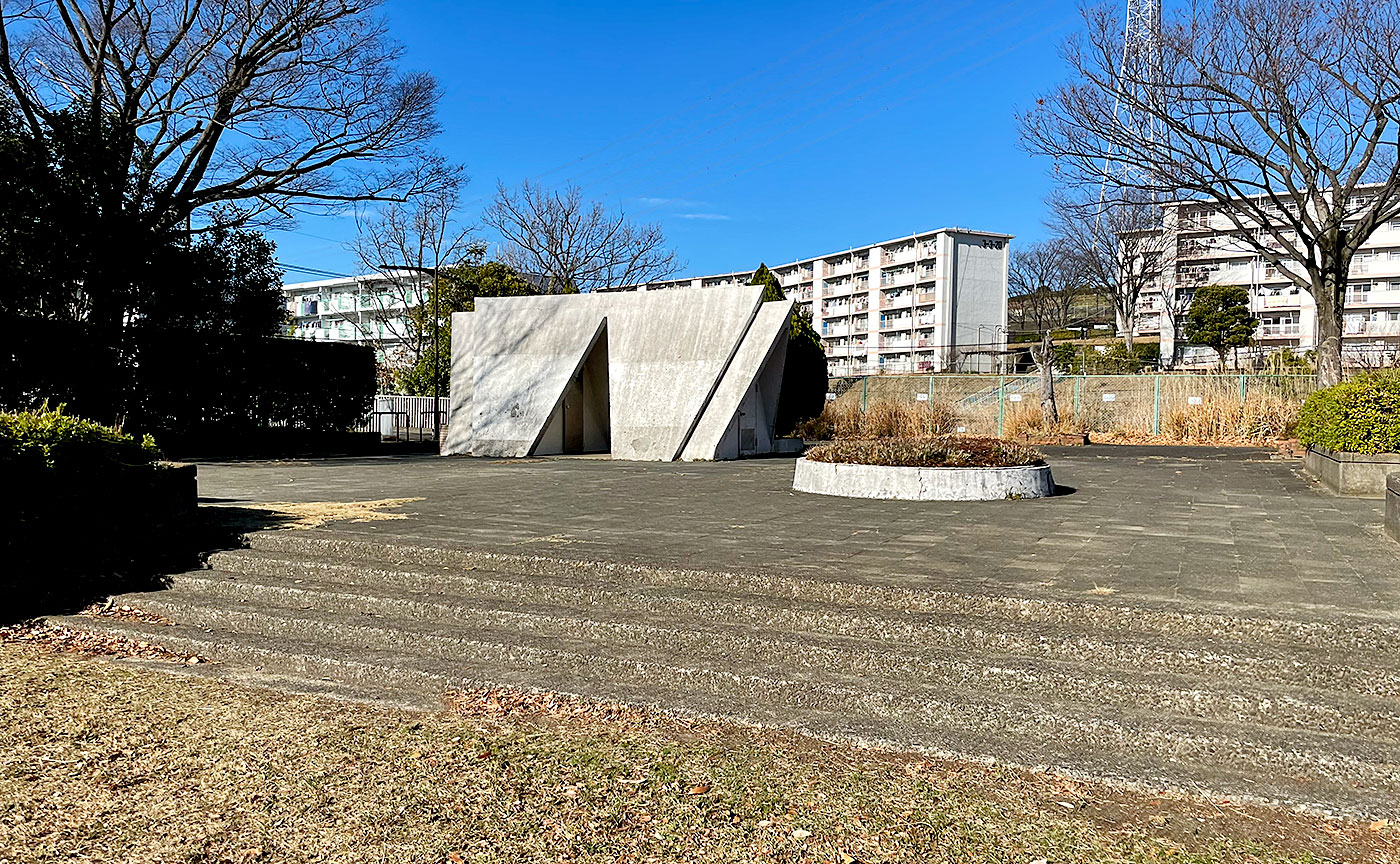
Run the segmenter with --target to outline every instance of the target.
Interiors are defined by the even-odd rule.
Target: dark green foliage
[[[1000,439],[958,436],[944,436],[932,438],[888,438],[865,440],[840,440],[814,447],[807,451],[804,458],[819,462],[911,467],[1007,467],[1045,464],[1043,456],[1033,448]]]
[[[1250,310],[1248,289],[1239,286],[1206,285],[1197,290],[1185,318],[1184,335],[1188,342],[1217,350],[1223,370],[1226,356],[1231,349],[1251,345],[1258,322]]]
[[[287,318],[273,244],[258,233],[214,224],[192,234],[185,225],[162,224],[154,215],[155,205],[136,196],[129,178],[133,146],[113,122],[94,124],[82,106],[51,116],[38,136],[0,103],[0,319],[10,337],[0,353],[0,408],[29,408],[62,400],[70,413],[99,420],[121,419],[128,429],[154,433],[162,445],[198,430],[231,432],[272,425],[324,431],[344,430],[369,411],[375,380],[371,353],[354,347],[274,340]]]
[[[1054,349],[1054,365],[1057,370],[1072,374],[1106,375],[1111,374],[1136,374],[1156,367],[1159,363],[1159,345],[1155,343],[1137,343],[1129,350],[1120,340],[1106,346],[1102,352],[1094,345],[1056,345]]]
[[[809,315],[805,315],[794,307],[790,323],[789,336],[774,433],[780,436],[790,435],[800,422],[817,417],[823,411],[828,383],[826,355],[819,336]],[[787,299],[775,275],[762,262],[748,284],[764,286],[762,302],[783,301]]]
[[[1363,453],[1385,453],[1400,452],[1400,370],[1358,375],[1339,384],[1315,392],[1308,397],[1299,413],[1297,433],[1300,442],[1305,445],[1333,450]]]
[[[67,415],[61,406],[52,410],[45,406],[37,411],[0,412],[0,469],[11,471],[53,470],[110,472],[143,467],[155,460],[159,454],[150,435],[139,440],[118,430]]]

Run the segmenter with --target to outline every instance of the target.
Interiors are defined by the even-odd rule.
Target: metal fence
[[[402,441],[425,441],[434,439],[434,397],[379,395],[374,399],[374,406],[367,419],[355,430],[364,432],[378,431],[383,439]],[[447,424],[449,398],[443,397],[438,400],[439,421],[443,424]]]
[[[1252,399],[1273,398],[1299,403],[1317,387],[1312,375],[1259,375],[1145,374],[1141,375],[1055,375],[1056,402],[1062,419],[1088,432],[1118,430],[1145,435],[1158,435],[1173,411],[1236,401],[1243,405]],[[1038,375],[986,375],[931,374],[831,378],[826,399],[839,407],[858,406],[863,411],[876,402],[941,402],[951,405],[958,418],[959,430],[969,434],[1002,435],[1022,411],[1040,414]]]

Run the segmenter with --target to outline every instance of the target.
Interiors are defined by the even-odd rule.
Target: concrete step
[[[288,636],[77,617],[64,621],[71,626],[116,633],[274,674],[312,681],[326,679],[344,686],[403,691],[427,697],[453,687],[504,686],[549,690],[594,699],[632,703],[797,730],[822,737],[964,757],[1049,767],[1075,775],[1116,778],[1161,787],[1197,784],[1233,796],[1283,800],[1310,806],[1367,814],[1400,803],[1400,769],[1393,744],[1352,737],[1174,715],[1147,708],[1104,711],[1098,704],[1059,700],[1055,694],[985,694],[955,688],[943,693],[886,687],[857,675],[833,673],[816,680],[719,670],[651,659],[589,655],[554,647],[460,639],[451,657],[408,644],[398,651]]]
[[[575,559],[559,556],[509,554],[482,550],[364,541],[310,531],[266,531],[249,536],[250,549],[221,553],[211,558],[211,566],[229,570],[222,556],[239,557],[265,551],[275,561],[340,562],[433,574],[469,574],[476,569],[497,575],[525,575],[532,584],[553,582],[601,587],[674,587],[717,594],[726,599],[741,596],[768,597],[860,606],[864,608],[952,614],[964,619],[990,619],[1022,623],[1045,622],[1147,634],[1169,634],[1185,626],[1200,635],[1212,635],[1253,645],[1268,644],[1370,652],[1383,659],[1400,654],[1400,628],[1392,617],[1330,616],[1326,619],[1278,618],[1266,614],[1228,615],[1185,608],[1118,605],[1110,599],[1073,601],[987,594],[965,594],[915,587],[799,577],[787,574],[697,570]]]
[[[1219,664],[1210,675],[1144,668],[1135,663],[1107,664],[1102,656],[1077,655],[1048,660],[1002,649],[970,653],[955,646],[878,642],[812,632],[791,633],[756,630],[743,624],[651,614],[638,621],[594,617],[596,610],[544,607],[387,593],[372,594],[331,587],[277,586],[239,582],[235,575],[213,572],[183,577],[173,591],[125,596],[122,601],[197,628],[288,637],[339,648],[363,647],[454,658],[466,643],[526,644],[583,654],[693,665],[734,674],[762,673],[815,681],[833,680],[833,670],[843,670],[880,686],[934,694],[953,689],[1062,700],[1093,701],[1104,708],[1158,710],[1178,715],[1400,741],[1400,705],[1393,700],[1305,683],[1280,684],[1241,678],[1229,671],[1240,663]],[[1322,676],[1326,670],[1313,670],[1309,677]]]
[[[1355,646],[1361,634],[1337,632],[1329,642],[1319,624],[1307,627],[1307,634],[1322,644],[1299,640],[1292,622],[1237,619],[1227,626],[1218,616],[1163,613],[1160,620],[1138,610],[1104,605],[1078,609],[1064,603],[1036,604],[1024,609],[997,603],[975,604],[960,595],[907,592],[901,603],[867,602],[868,593],[841,599],[786,590],[768,593],[720,589],[698,577],[694,583],[677,584],[670,570],[657,575],[643,568],[629,568],[623,576],[543,558],[539,575],[431,564],[382,565],[371,561],[328,561],[301,554],[246,550],[210,558],[224,576],[187,575],[193,590],[261,596],[271,602],[278,591],[344,594],[342,609],[353,611],[376,598],[401,601],[397,615],[436,614],[431,608],[414,613],[415,605],[441,606],[443,601],[499,609],[589,610],[589,617],[632,622],[717,622],[763,632],[827,634],[882,643],[1069,662],[1090,658],[1093,663],[1214,678],[1225,676],[1291,686],[1344,690],[1375,696],[1400,697],[1400,671],[1385,651],[1373,645]],[[212,577],[232,584],[207,586],[202,580]]]

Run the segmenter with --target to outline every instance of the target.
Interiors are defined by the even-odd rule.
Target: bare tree
[[[1047,428],[1054,429],[1059,425],[1059,415],[1054,386],[1054,345],[1052,332],[1046,331],[1043,335],[1041,342],[1032,347],[1032,356],[1037,366],[1042,413]]]
[[[1160,62],[1120,64],[1123,45],[1120,17],[1112,6],[1086,10],[1087,32],[1068,41],[1065,52],[1076,79],[1049,94],[1021,118],[1024,139],[1029,150],[1054,157],[1061,178],[1093,189],[1106,180],[1112,190],[1207,203],[1205,218],[1220,217],[1240,247],[1254,252],[1316,300],[1319,321],[1318,378],[1324,386],[1340,380],[1343,309],[1352,256],[1380,225],[1400,213],[1400,169],[1397,165],[1397,129],[1400,125],[1400,4],[1370,0],[1191,0],[1160,27]]]
[[[0,95],[12,100],[37,135],[57,113],[74,107],[88,114],[93,130],[112,123],[127,152],[124,169],[131,173],[128,197],[158,229],[184,225],[196,214],[217,207],[224,225],[288,217],[297,209],[397,197],[438,183],[445,167],[424,145],[439,130],[433,116],[441,91],[431,75],[397,71],[401,50],[388,36],[372,0],[350,4],[333,0],[36,0],[0,5]]]
[[[1082,262],[1065,240],[1059,237],[1031,245],[1013,252],[1008,275],[1009,291],[1019,312],[1021,324],[1041,333],[1069,326],[1085,283]]]
[[[395,369],[413,367],[429,351],[436,332],[443,329],[443,310],[435,308],[439,271],[482,256],[484,245],[473,241],[471,229],[457,223],[459,191],[466,178],[458,180],[435,190],[412,196],[409,200],[359,208],[356,213],[357,239],[350,244],[364,272],[371,274],[360,304],[365,307],[353,314],[340,313],[342,318],[356,327],[362,339],[375,345]]]
[[[1161,359],[1167,368],[1174,368],[1181,360],[1185,343],[1184,331],[1186,318],[1194,297],[1194,292],[1186,289],[1183,285],[1164,286],[1161,295],[1161,317],[1169,325],[1173,343],[1171,354]],[[1167,327],[1163,327],[1162,331],[1165,337]]]
[[[483,215],[483,221],[498,232],[505,242],[498,257],[521,273],[537,274],[544,280],[548,293],[588,292],[611,286],[640,284],[671,276],[680,266],[672,249],[668,248],[659,224],[634,224],[621,212],[609,212],[601,202],[585,202],[577,186],[569,186],[561,191],[550,191],[528,181],[515,190],[499,184],[493,201]]]
[[[1125,196],[1121,200],[1101,202],[1095,199],[1078,199],[1060,192],[1051,199],[1052,225],[1064,240],[1069,254],[1077,263],[1077,272],[1091,291],[1102,297],[1113,309],[1117,330],[1131,350],[1138,320],[1139,300],[1146,289],[1160,282],[1164,270],[1166,236],[1162,228],[1163,211],[1160,205],[1150,200]]]

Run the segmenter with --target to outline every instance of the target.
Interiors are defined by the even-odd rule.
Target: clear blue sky
[[[1013,233],[1023,242],[1042,238],[1043,200],[1051,185],[1050,165],[1019,150],[1014,114],[1067,75],[1058,47],[1081,19],[1069,0],[888,0],[865,4],[824,0],[654,0],[650,2],[559,2],[472,4],[393,0],[384,8],[393,33],[406,47],[405,66],[432,71],[444,85],[439,148],[471,174],[461,216],[474,224],[498,179],[510,185],[528,177],[550,186],[575,181],[585,193],[642,220],[660,222],[685,265],[681,276],[747,269],[950,225]],[[342,244],[354,236],[353,219],[307,216],[293,232],[274,232],[281,262],[347,273],[357,268]],[[288,282],[314,278],[288,271]]]

